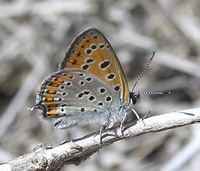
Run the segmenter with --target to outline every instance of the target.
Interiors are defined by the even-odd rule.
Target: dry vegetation
[[[199,0],[183,1],[175,0],[151,1],[115,0],[94,1],[90,0],[64,1],[60,0],[56,1],[24,1],[12,1],[0,0],[0,103],[0,163],[6,162],[31,151],[36,145],[41,143],[47,145],[55,146],[64,140],[82,137],[100,128],[92,126],[74,128],[60,131],[55,129],[49,124],[40,123],[35,112],[26,111],[35,104],[35,94],[41,82],[52,72],[57,70],[57,66],[64,56],[70,43],[75,36],[88,27],[96,27],[104,33],[117,53],[125,72],[131,88],[150,56],[153,50],[157,51],[156,56],[145,74],[137,86],[135,91],[171,91],[172,95],[166,96],[144,95],[135,107],[139,114],[144,115],[150,111],[154,115],[193,108],[198,108],[200,104],[200,7]],[[65,166],[62,170],[82,171],[86,170],[101,171],[105,170],[126,171],[139,170],[164,171],[181,170],[199,171],[200,151],[200,143],[199,136],[200,126],[197,124],[158,133],[152,133],[120,141],[111,145],[104,147],[89,160],[78,166],[70,165]]]

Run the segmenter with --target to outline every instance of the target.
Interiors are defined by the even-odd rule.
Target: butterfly
[[[99,123],[102,126],[109,128],[113,127],[114,124],[118,122],[122,122],[131,110],[135,111],[133,107],[140,95],[129,91],[128,84],[124,72],[114,51],[107,39],[100,31],[95,28],[88,28],[75,38],[72,42],[63,60],[60,64],[57,72],[52,73],[41,85],[36,96],[36,104],[32,109],[39,109],[39,116],[44,120],[51,121],[56,128],[61,129],[82,125],[93,124]]]

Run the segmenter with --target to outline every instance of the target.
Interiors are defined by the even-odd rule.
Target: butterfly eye
[[[136,104],[139,98],[140,98],[140,94],[138,93],[136,93],[130,92],[130,98],[133,104]]]

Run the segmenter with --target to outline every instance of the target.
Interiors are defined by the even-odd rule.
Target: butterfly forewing
[[[64,59],[60,65],[59,70],[66,69],[71,69],[69,68],[84,70],[98,78],[111,87],[117,92],[121,102],[123,105],[127,105],[129,102],[129,91],[127,82],[123,71],[116,55],[110,44],[103,34],[95,28],[90,28],[80,34],[72,43]]]
[[[45,80],[37,94],[37,106],[41,111],[41,115],[43,119],[49,119],[53,120],[55,126],[61,129],[78,125],[84,125],[90,123],[94,123],[99,122],[105,125],[109,125],[111,121],[110,116],[114,116],[118,114],[120,107],[120,100],[118,95],[111,87],[107,85],[101,80],[87,72],[80,70],[61,70],[53,74]]]

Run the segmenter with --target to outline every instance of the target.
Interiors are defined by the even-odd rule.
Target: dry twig
[[[183,111],[164,114],[144,119],[143,122],[138,120],[137,124],[131,125],[126,124],[122,135],[119,127],[110,129],[103,133],[102,144],[99,143],[99,133],[93,133],[82,138],[70,141],[60,145],[56,147],[45,147],[41,145],[37,147],[31,152],[0,166],[0,170],[5,170],[6,167],[8,171],[9,170],[21,171],[24,170],[33,170],[31,171],[38,170],[36,171],[43,170],[49,171],[56,170],[60,170],[64,164],[75,164],[77,165],[84,161],[93,154],[98,151],[105,146],[109,145],[117,141],[131,137],[137,136],[148,133],[153,132],[157,132],[182,126],[200,122],[200,108],[196,109],[192,109]]]

